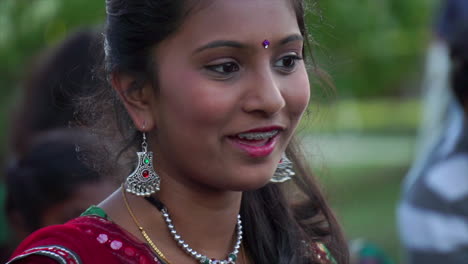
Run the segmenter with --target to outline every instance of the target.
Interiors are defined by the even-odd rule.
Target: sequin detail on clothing
[[[124,256],[124,258],[128,258],[133,259],[132,263],[145,264],[165,264],[158,259],[159,258],[153,256],[149,257],[143,254],[138,250],[132,246],[131,242],[123,238],[115,232],[115,230],[107,232],[102,228],[92,230],[92,229],[87,228],[82,230],[84,233],[92,237],[99,243],[108,247],[112,251],[114,255]],[[112,222],[106,219],[92,215],[93,216],[86,216],[101,222],[105,226],[109,225],[113,225]]]
[[[105,234],[99,234],[96,239],[99,243],[103,244],[107,242],[108,242],[108,236]]]
[[[118,250],[123,247],[121,246],[123,245],[122,242],[121,242],[117,240],[113,240],[110,244],[110,247],[115,250]]]

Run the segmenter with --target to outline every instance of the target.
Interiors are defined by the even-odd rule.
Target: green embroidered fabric
[[[86,211],[81,214],[81,216],[88,216],[92,215],[101,217],[109,220],[107,213],[101,208],[97,206],[93,205],[86,210]]]
[[[316,246],[319,251],[318,254],[317,253],[319,259],[323,261],[323,263],[336,264],[337,264],[337,262],[333,256],[330,251],[325,245],[324,243],[320,242],[316,242]]]

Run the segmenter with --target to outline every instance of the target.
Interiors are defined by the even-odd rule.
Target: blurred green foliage
[[[66,35],[80,27],[100,25],[104,21],[105,13],[105,0],[96,0],[1,0],[0,5],[0,108],[0,127],[5,128],[12,105],[16,102],[14,97],[19,93],[14,93],[15,89],[19,86],[32,61],[40,55],[42,51],[63,39]],[[4,152],[6,142],[4,140],[7,129],[0,129],[0,154]]]
[[[426,45],[430,39],[430,28],[435,0],[333,0],[322,1],[318,0],[310,6],[312,13],[307,17],[311,36],[317,44],[314,52],[321,62],[327,62],[324,67],[334,78],[338,91],[341,96],[365,97],[405,95],[408,89],[415,91],[414,79],[417,79]]]
[[[98,24],[103,22],[105,15],[105,1],[87,0],[2,0],[0,3],[0,46],[0,71],[2,75],[0,79],[0,86],[1,88],[0,99],[4,98],[6,93],[10,92],[17,84],[32,58],[46,47],[56,43],[78,27]]]
[[[333,76],[341,95],[374,96],[400,94],[408,79],[412,79],[417,72],[420,59],[430,35],[429,28],[431,13],[435,0],[329,0],[325,1],[309,0],[309,8],[308,23],[312,37],[319,43],[316,54],[323,61],[327,62],[325,67]],[[105,0],[1,0],[0,5],[0,71],[2,75],[0,82],[1,91],[0,98],[14,87],[21,77],[29,60],[43,48],[59,41],[76,27],[103,23],[105,15]]]

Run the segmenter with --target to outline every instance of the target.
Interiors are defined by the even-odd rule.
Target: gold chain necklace
[[[125,205],[134,222],[138,228],[144,238],[151,247],[160,258],[167,264],[171,264],[161,251],[160,251],[148,235],[144,229],[140,224],[133,212],[127,200],[125,191],[122,185],[121,189]]]

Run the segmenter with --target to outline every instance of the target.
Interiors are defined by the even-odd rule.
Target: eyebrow
[[[304,39],[302,35],[298,34],[294,34],[292,35],[291,35],[283,39],[279,42],[281,44],[279,45],[284,45],[290,42],[297,41],[304,41]]]
[[[217,48],[222,47],[228,47],[242,49],[240,48],[245,48],[248,46],[244,44],[239,42],[227,40],[216,40],[200,47],[195,50],[194,53],[198,53],[207,49]],[[288,36],[279,41],[279,45],[284,45],[290,42],[297,41],[302,41],[305,39],[299,34],[295,34]]]
[[[235,41],[222,40],[218,40],[209,43],[197,49],[196,49],[194,53],[198,53],[207,49],[217,48],[220,47],[226,47],[239,48],[244,48],[247,46],[243,44]]]

